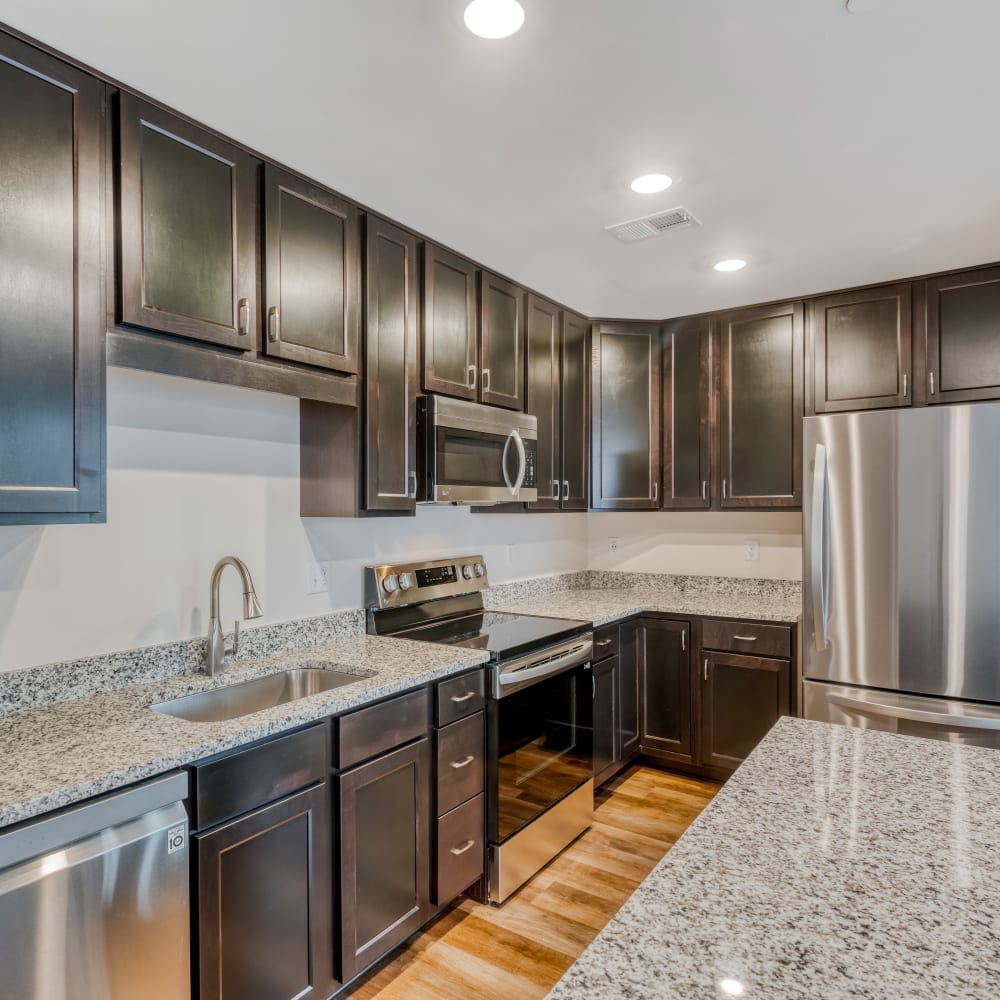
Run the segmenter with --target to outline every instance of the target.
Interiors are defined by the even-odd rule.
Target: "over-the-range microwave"
[[[534,416],[472,402],[434,395],[418,398],[417,409],[419,503],[490,505],[507,502],[529,502],[537,500],[536,467],[537,443],[537,420]]]

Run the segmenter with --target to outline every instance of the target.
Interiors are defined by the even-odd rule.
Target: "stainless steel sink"
[[[314,666],[302,666],[274,674],[214,689],[188,695],[150,706],[154,711],[194,722],[217,722],[236,718],[350,684],[374,675],[371,671],[350,673]]]

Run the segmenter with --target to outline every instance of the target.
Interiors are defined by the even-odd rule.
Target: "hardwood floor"
[[[635,765],[598,792],[594,825],[500,909],[465,901],[413,938],[395,957],[347,995],[353,1000],[527,1000],[543,998],[719,789],[716,783]]]

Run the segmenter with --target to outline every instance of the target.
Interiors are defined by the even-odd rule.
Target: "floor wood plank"
[[[418,934],[371,976],[347,995],[356,1000],[541,1000],[719,789],[715,783],[638,765],[627,770],[598,793],[594,825],[500,909],[465,901]]]

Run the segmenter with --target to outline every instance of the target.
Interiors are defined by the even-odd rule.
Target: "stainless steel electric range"
[[[481,594],[488,586],[488,576],[482,556],[456,558],[366,568],[367,629],[369,633],[481,649],[489,653],[486,714],[487,814],[485,883],[476,894],[485,902],[502,903],[591,824],[593,813],[593,682],[591,674],[592,635],[590,622],[487,611]]]

